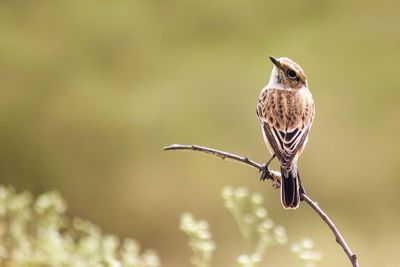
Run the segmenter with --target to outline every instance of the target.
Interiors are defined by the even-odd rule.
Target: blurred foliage
[[[321,253],[313,250],[314,246],[314,244],[312,240],[308,239],[304,239],[299,242],[292,245],[291,250],[298,255],[299,258],[305,262],[305,267],[315,267],[317,262],[321,260],[322,256]]]
[[[5,187],[0,185],[0,265],[13,267],[51,266],[136,267],[160,267],[160,261],[156,253],[149,249],[141,253],[139,245],[135,240],[127,239],[122,242],[115,236],[103,234],[99,227],[85,220],[78,218],[71,219],[65,215],[66,209],[66,202],[56,191],[45,193],[35,199],[30,192],[16,193],[14,187]],[[255,267],[260,265],[266,249],[277,244],[285,244],[287,240],[285,228],[281,226],[274,226],[274,222],[267,216],[267,211],[262,207],[263,197],[257,193],[250,195],[246,188],[238,188],[226,187],[222,193],[225,203],[225,207],[231,212],[239,227],[246,247],[255,245],[250,254],[241,254],[237,260],[237,266],[244,267]],[[210,267],[212,254],[215,249],[215,244],[210,233],[208,223],[202,220],[195,220],[192,214],[186,213],[181,216],[181,223],[180,227],[189,237],[189,245],[193,252],[192,263],[198,267]],[[306,267],[313,267],[321,257],[320,253],[312,251],[313,242],[307,238],[302,241],[292,245],[292,250],[297,253],[299,258],[304,261]],[[251,232],[257,232],[259,242],[250,242]],[[250,214],[242,212],[247,208],[251,208]]]
[[[202,220],[196,221],[191,213],[186,213],[181,216],[180,228],[184,232],[189,236],[189,240],[188,244],[193,252],[193,256],[191,259],[192,264],[197,267],[209,267],[211,262],[212,254],[215,249],[215,244],[212,239],[208,224],[207,222]]]
[[[253,250],[252,254],[261,260],[265,249],[271,246],[279,244],[285,244],[287,241],[286,231],[281,225],[275,226],[273,220],[268,217],[268,212],[263,206],[263,202],[264,200],[261,194],[257,193],[250,194],[248,189],[243,187],[235,188],[228,186],[222,190],[222,196],[225,202],[225,206],[233,216],[238,226],[243,238],[248,244],[249,247],[252,247],[250,243],[254,243],[254,235],[257,235],[258,240]]]
[[[244,252],[237,257],[236,265],[239,267],[256,267],[261,265],[267,249],[277,245],[282,245],[287,243],[288,239],[285,228],[281,225],[275,226],[273,220],[268,217],[268,212],[262,205],[264,200],[261,194],[255,193],[250,194],[248,189],[243,187],[235,188],[228,186],[223,189],[222,194],[226,207],[232,215],[238,226],[244,242]],[[212,254],[216,246],[212,238],[207,221],[194,219],[193,214],[186,213],[181,216],[181,230],[185,232],[189,237],[189,245],[193,252],[192,263],[197,267],[211,267],[211,262]],[[311,239],[303,239],[301,242],[292,244],[292,249],[303,262],[305,267],[315,267],[317,262],[321,259],[321,253],[312,250],[314,245]],[[258,240],[254,240],[254,235],[256,235]]]
[[[0,1],[0,126],[0,182],[37,193],[57,189],[68,201],[70,215],[87,218],[120,237],[136,236],[147,247],[156,248],[163,256],[164,266],[183,266],[186,252],[184,238],[176,234],[176,218],[188,209],[213,224],[216,242],[228,244],[217,259],[230,259],[240,250],[235,245],[241,237],[227,234],[235,227],[218,204],[218,193],[224,185],[244,186],[262,193],[277,221],[284,222],[289,235],[298,241],[305,232],[323,249],[326,266],[346,266],[347,258],[337,256],[339,249],[330,237],[329,231],[305,206],[294,212],[282,211],[277,192],[258,181],[258,173],[242,166],[218,161],[202,156],[179,153],[163,153],[160,148],[171,143],[196,143],[247,155],[261,162],[268,158],[255,113],[255,107],[260,90],[266,83],[272,69],[267,55],[290,57],[300,64],[307,73],[317,110],[309,142],[299,164],[302,180],[308,192],[332,217],[365,267],[397,265],[391,259],[400,243],[400,235],[399,158],[400,80],[396,70],[400,57],[400,2],[391,0],[373,1],[318,0],[282,1],[228,1],[136,0],[130,1],[26,0]],[[270,262],[292,267],[290,259],[279,259],[279,247]],[[227,265],[224,260],[216,261],[216,265]]]
[[[138,243],[131,239],[125,239],[122,244],[116,236],[102,234],[99,227],[87,221],[77,218],[72,220],[65,216],[66,206],[64,199],[56,192],[45,193],[34,199],[29,192],[18,193],[11,187],[0,186],[0,265],[6,267],[18,267],[67,266],[80,267],[87,266],[100,267],[104,266],[117,267],[156,267],[160,266],[158,257],[154,252],[149,250],[141,253]]]
[[[235,219],[246,245],[246,252],[240,255],[237,259],[238,266],[243,267],[253,267],[260,266],[262,260],[267,249],[275,245],[287,243],[287,237],[285,228],[279,225],[275,226],[273,220],[269,218],[267,210],[263,206],[263,198],[261,194],[257,193],[250,194],[249,190],[243,187],[235,188],[228,186],[223,189],[222,194],[226,207]],[[257,241],[254,236],[258,239]]]

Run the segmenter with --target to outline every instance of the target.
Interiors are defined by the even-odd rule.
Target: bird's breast
[[[314,116],[314,105],[311,93],[307,88],[302,88],[304,89],[296,90],[268,89],[261,93],[259,104],[260,106],[261,115],[262,119],[271,125],[282,131],[287,131],[289,132],[295,129],[303,128],[311,124]]]

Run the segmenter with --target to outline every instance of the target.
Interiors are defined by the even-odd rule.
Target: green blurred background
[[[269,184],[258,182],[259,173],[248,167],[189,152],[163,152],[161,147],[173,143],[196,143],[246,155],[263,162],[268,156],[255,113],[255,107],[260,91],[267,81],[272,67],[267,55],[291,57],[305,69],[318,110],[308,145],[300,160],[302,179],[309,193],[329,214],[343,232],[349,244],[358,253],[361,266],[399,266],[395,258],[400,247],[399,143],[400,101],[400,79],[398,63],[400,59],[400,1],[286,1],[152,1],[146,0],[120,1],[0,1],[0,182],[38,193],[52,189],[59,190],[68,201],[70,214],[91,220],[106,232],[139,239],[144,247],[158,250],[164,266],[188,266],[190,253],[184,236],[178,228],[180,214],[188,210],[209,221],[217,244],[214,266],[231,266],[241,249],[239,232],[219,196],[224,185],[245,186],[264,195],[272,218],[285,226],[292,243],[305,236],[314,240],[324,257],[319,266],[351,266],[325,224],[305,205],[294,211],[284,211],[280,204],[278,193]],[[266,266],[301,266],[286,247],[272,248],[266,256]]]

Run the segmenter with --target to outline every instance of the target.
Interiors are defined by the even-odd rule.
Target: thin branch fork
[[[319,207],[318,203],[313,201],[306,193],[301,193],[301,199],[305,201],[321,218],[329,227],[333,233],[335,237],[337,243],[341,246],[351,262],[353,267],[359,267],[357,256],[353,253],[340,232],[333,222],[325,212]],[[167,151],[172,150],[187,150],[198,151],[210,154],[224,160],[229,159],[240,162],[262,171],[263,165],[258,163],[246,156],[240,156],[230,153],[223,151],[200,146],[196,145],[186,145],[174,144],[163,148]],[[275,185],[281,178],[280,172],[268,169],[268,172]]]

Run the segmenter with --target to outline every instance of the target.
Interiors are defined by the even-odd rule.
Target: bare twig
[[[347,244],[339,230],[325,212],[320,208],[318,204],[311,199],[307,194],[301,192],[301,198],[312,208],[316,211],[321,218],[329,227],[333,233],[336,239],[336,242],[341,246],[351,262],[353,267],[359,267],[357,256],[351,250]],[[241,162],[248,165],[261,171],[264,166],[252,160],[246,156],[242,157],[234,154],[218,150],[200,146],[194,145],[185,145],[175,144],[165,147],[164,146],[164,150],[191,150],[198,151],[210,154],[222,159],[230,159]],[[280,172],[272,170],[268,170],[269,174],[273,181],[278,181],[281,177]]]
[[[311,199],[307,194],[302,193],[301,195],[304,200],[305,201],[312,207],[325,222],[329,227],[332,231],[335,236],[336,240],[337,243],[342,246],[343,249],[347,256],[348,256],[354,267],[359,267],[358,262],[356,254],[353,253],[344,239],[342,235],[337,228],[333,222],[324,211],[320,208],[318,204]]]

